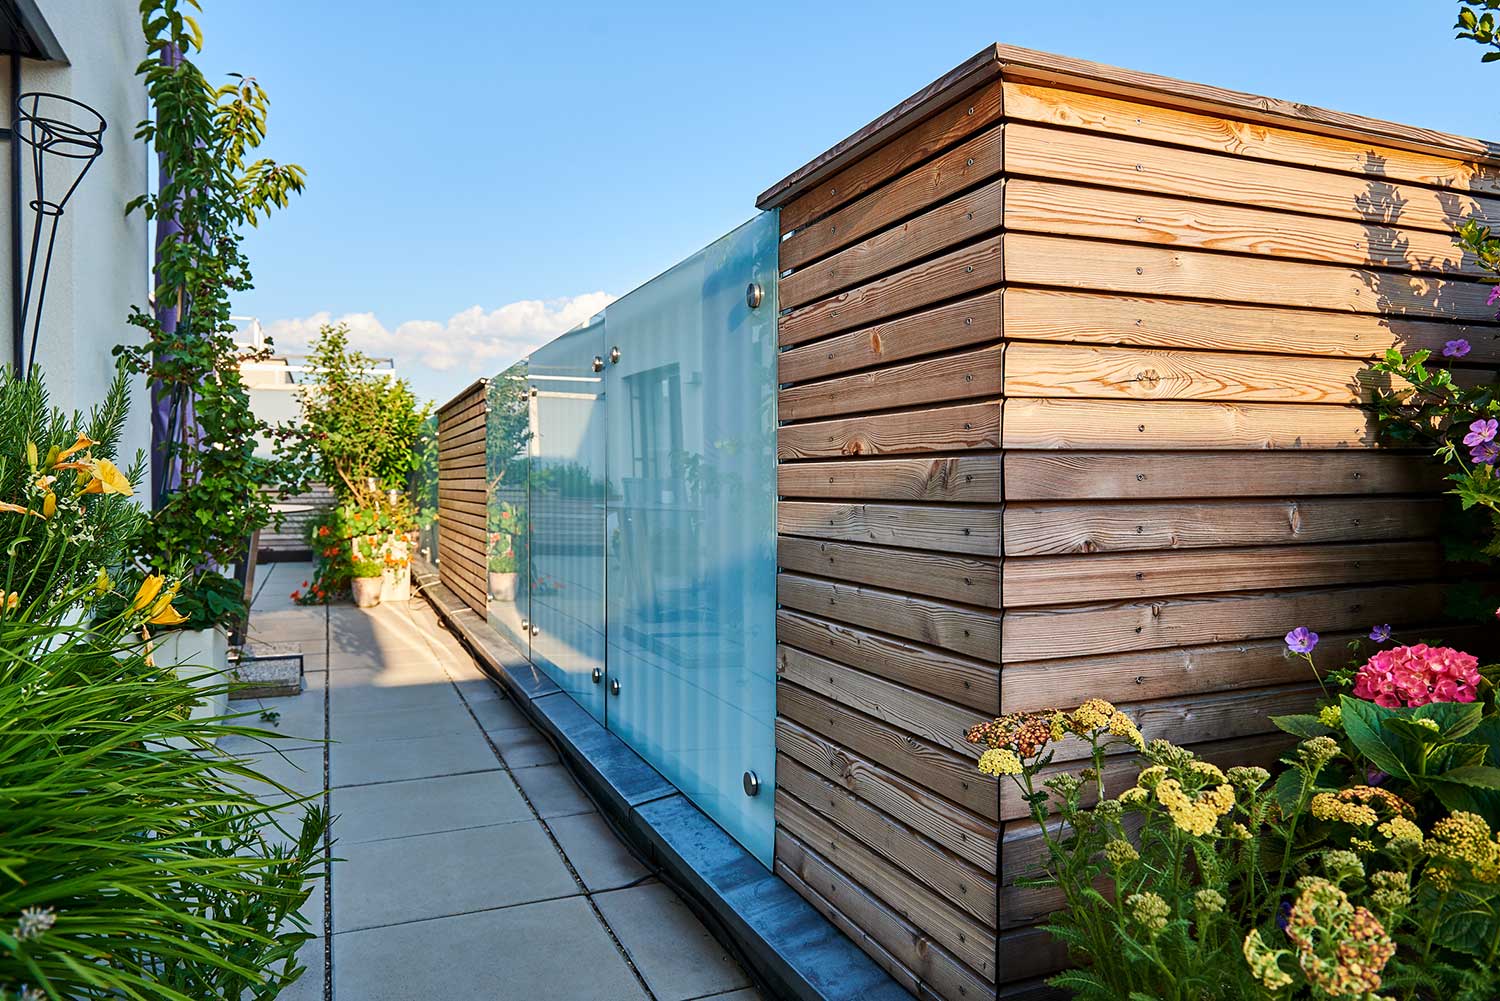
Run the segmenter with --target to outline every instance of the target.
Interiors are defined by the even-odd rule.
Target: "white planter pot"
[[[382,584],[379,599],[381,603],[396,602],[408,602],[411,597],[411,574],[409,565],[399,568],[387,569],[381,578]]]
[[[218,629],[198,630],[168,630],[153,634],[151,642],[153,661],[158,667],[174,667],[179,677],[202,689],[221,687],[227,683],[229,666],[227,636]],[[204,696],[191,712],[194,719],[221,717],[228,713],[227,693],[221,690]]]
[[[507,573],[489,572],[488,577],[490,596],[498,602],[511,603],[515,602],[517,594],[518,573],[514,572]]]
[[[356,577],[351,580],[351,588],[355,604],[362,608],[374,607],[380,603],[383,577],[360,578]]]

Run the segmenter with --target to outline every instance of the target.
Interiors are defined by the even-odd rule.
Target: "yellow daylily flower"
[[[29,440],[26,444],[26,455],[29,467],[35,471],[38,461],[38,451],[35,442]]]
[[[28,514],[39,518],[43,516],[37,512],[24,506],[6,502],[0,502],[0,512],[4,512],[24,514]]]
[[[144,579],[130,605],[130,611],[134,612],[142,610],[153,604],[165,583],[165,576],[158,574],[151,574]]]
[[[74,454],[90,447],[98,443],[90,439],[84,434],[80,432],[75,444],[57,454],[55,461],[62,461]]]
[[[181,585],[181,582],[174,583],[164,591],[165,577],[159,574],[151,574],[143,581],[130,607],[131,612],[146,611],[148,624],[168,626],[178,625],[187,621],[187,617],[178,612],[171,604]]]
[[[172,626],[179,625],[187,621],[188,617],[182,614],[172,607],[169,599],[164,599],[158,610],[148,619],[148,623],[163,626]]]
[[[99,494],[117,494],[123,496],[133,496],[133,486],[119,469],[109,460],[103,458],[88,462],[92,472],[92,478],[84,488],[84,493]]]
[[[49,489],[44,496],[41,515],[44,519],[49,519],[56,513],[57,505],[57,499],[55,493]]]
[[[95,594],[101,596],[108,592],[113,586],[106,569],[101,567],[96,578],[94,585]]]

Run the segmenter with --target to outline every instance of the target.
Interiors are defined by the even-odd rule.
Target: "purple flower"
[[[1492,287],[1487,299],[1487,305],[1496,305],[1500,300],[1500,283]]]
[[[1500,443],[1488,441],[1472,447],[1470,452],[1471,462],[1482,465],[1494,465],[1500,456]]]
[[[1284,932],[1288,929],[1290,915],[1292,910],[1292,903],[1290,899],[1283,899],[1278,908],[1276,923],[1279,929]]]
[[[1387,623],[1374,626],[1369,634],[1369,638],[1378,643],[1382,643],[1387,642],[1390,638],[1392,633],[1392,629],[1391,625]]]
[[[1471,447],[1493,441],[1500,430],[1500,419],[1481,419],[1474,420],[1469,427],[1469,432],[1463,439],[1464,444]]]
[[[1367,769],[1366,780],[1366,784],[1372,786],[1379,786],[1390,777],[1389,774],[1378,769]]]
[[[1319,641],[1319,636],[1304,626],[1299,626],[1285,635],[1286,646],[1294,653],[1299,654],[1309,654],[1316,646]]]
[[[1442,351],[1443,357],[1461,358],[1468,354],[1471,349],[1470,343],[1465,338],[1458,338],[1456,339],[1447,341]]]

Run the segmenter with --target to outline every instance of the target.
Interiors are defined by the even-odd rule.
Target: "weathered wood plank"
[[[1348,495],[1431,492],[1442,488],[1442,470],[1428,456],[1396,453],[1381,450],[1359,449],[1327,452],[1272,451],[1235,453],[1213,452],[1142,452],[1134,453],[1073,451],[1008,453],[1003,457],[1006,501],[1091,500],[1137,500],[1183,498]]]
[[[781,309],[797,307],[906,266],[916,260],[998,230],[1002,224],[1005,182],[997,180],[929,209],[912,218],[871,235],[825,259],[798,269],[778,281],[778,301]]]
[[[1491,197],[1359,177],[1092,134],[1070,132],[1017,122],[1007,124],[1004,155],[1006,177],[1026,176],[1138,190],[1347,219],[1385,226],[1394,224],[1449,233],[1468,217],[1500,222],[1500,201]]]
[[[1319,355],[1373,359],[1393,347],[1408,353],[1423,348],[1438,355],[1449,340],[1464,338],[1473,346],[1466,362],[1485,364],[1500,361],[1500,327],[1352,313],[1310,313],[1293,309],[1028,288],[1008,288],[1005,293],[1005,330],[1007,339],[1260,352],[1293,355]]]
[[[894,591],[851,585],[783,572],[778,575],[778,602],[791,608],[950,650],[983,660],[995,661],[999,658],[1000,616],[992,611],[948,604]]]
[[[781,206],[780,225],[783,233],[794,231],[921,163],[978,131],[1000,121],[1002,96],[999,82],[995,81],[937,111],[898,137],[824,178],[816,186]]]
[[[1455,243],[1452,232],[1436,232],[1371,222],[1298,215],[1244,205],[1229,205],[1062,183],[1017,179],[1006,182],[1004,201],[1006,230],[1217,251],[1285,259],[1480,277],[1486,273]]]
[[[1107,243],[1025,233],[1006,233],[1004,279],[1007,284],[1032,284],[1150,296],[1167,296],[1345,312],[1461,320],[1473,323],[1493,321],[1495,309],[1486,305],[1489,287],[1478,282],[1359,267],[1306,263],[1132,244]],[[805,309],[823,310],[823,303]]]
[[[841,541],[900,547],[925,551],[999,556],[1001,519],[999,507],[968,505],[922,505],[887,503],[837,502],[784,500],[777,505],[777,530],[783,534]]]
[[[1006,119],[1106,133],[1134,139],[1191,147],[1211,152],[1358,175],[1373,183],[1384,180],[1407,181],[1443,189],[1500,195],[1500,170],[1492,165],[1449,156],[1440,156],[1254,123],[1230,115],[1203,114],[1079,91],[1008,81],[1003,86]]]
[[[1370,404],[1376,392],[1411,388],[1405,380],[1374,372],[1363,359],[1302,358],[1290,363],[1285,355],[1276,355],[1059,344],[1012,343],[1006,346],[1004,362],[1004,394],[1008,397],[1079,399],[1180,399],[1313,404]],[[1494,382],[1494,371],[1459,369],[1453,374],[1458,385],[1476,386]]]
[[[893,455],[998,448],[1000,444],[1001,403],[996,401],[832,419],[784,426],[777,430],[778,459],[829,458],[868,455]]]
[[[1068,966],[1068,955],[1065,945],[1039,927],[1027,927],[1000,934],[997,946],[999,975],[1003,982],[1017,981],[1054,973]]]
[[[976,722],[974,711],[828,659],[785,645],[777,645],[777,678],[821,694],[830,699],[929,740],[958,754],[978,757],[979,750],[966,740],[967,729]]]
[[[1003,126],[996,126],[970,138],[948,152],[898,178],[867,197],[861,198],[831,214],[796,231],[778,245],[781,271],[793,269],[843,248],[904,218],[951,198],[964,189],[994,177],[1001,172],[1003,153]]]
[[[997,340],[1001,337],[1001,290],[997,290],[781,352],[778,358],[778,381],[784,385],[822,377],[842,375],[866,368]]]
[[[948,553],[937,553],[781,536],[777,542],[778,562],[781,568],[852,583],[863,584],[991,608],[1000,606],[1000,572],[998,559],[969,557]]]
[[[1019,399],[1006,400],[1004,411],[1004,444],[1007,449],[1262,449],[1299,449],[1372,448],[1377,444],[1374,414],[1356,406],[1302,406],[1293,404],[1229,403],[1198,401],[1116,401]]]
[[[867,459],[813,463],[784,463],[778,466],[778,493],[784,497],[829,498],[981,503],[998,503],[1001,499],[1001,457],[996,454],[883,460]]]
[[[1002,654],[1005,663],[1121,653],[1132,651],[1240,641],[1283,635],[1294,623],[1314,624],[1321,633],[1367,628],[1372,624],[1388,622],[1401,626],[1438,621],[1442,606],[1441,587],[1426,583],[1219,595],[1083,606],[1051,610],[1020,610],[1004,613]]]
[[[996,664],[959,657],[953,654],[782,608],[776,615],[777,641],[909,687],[967,707],[982,715],[997,714],[1000,703],[1000,673]]]
[[[908,779],[939,797],[943,797],[988,820],[999,817],[994,781],[976,771],[972,756],[959,756],[917,736],[794,685],[783,683],[777,685],[777,711],[784,717],[834,743]]]
[[[864,325],[1002,283],[1002,237],[994,236],[955,250],[793,311],[779,321],[779,337],[781,346],[792,346]]]
[[[994,978],[995,937],[993,928],[985,926],[953,905],[946,897],[915,880],[855,837],[837,828],[813,809],[790,795],[782,794],[777,803],[777,824],[812,847],[841,871],[860,873],[860,884],[909,919],[987,980]]]
[[[802,765],[886,813],[929,836],[991,877],[997,870],[997,825],[935,795],[922,787],[783,717],[776,722],[776,745],[778,753],[790,756]],[[778,768],[778,786],[782,775]]]
[[[1142,550],[1415,539],[1435,536],[1440,523],[1442,502],[1434,498],[1339,498],[1268,500],[1153,501],[1102,503],[1011,503],[1003,512],[1005,553],[1012,556],[1040,556]]]
[[[999,396],[1002,391],[1002,347],[998,345],[974,351],[932,357],[905,364],[870,370],[846,376],[801,384],[778,393],[778,418],[782,421],[794,421],[833,415],[955,401],[969,398]]]
[[[778,754],[776,772],[778,792],[786,792],[821,817],[865,845],[988,928],[994,928],[997,916],[996,880],[993,872],[986,872],[929,837],[923,829],[910,827],[894,819],[787,755]],[[988,852],[993,858],[998,840],[998,831],[989,841]]]

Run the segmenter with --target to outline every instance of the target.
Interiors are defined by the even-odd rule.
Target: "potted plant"
[[[380,603],[385,565],[378,559],[356,558],[352,565],[351,589],[356,606],[364,608],[373,607]]]
[[[516,601],[518,576],[515,555],[507,539],[503,549],[495,548],[488,557],[488,587],[491,598],[499,602],[512,603]]]
[[[384,567],[382,579],[381,602],[405,602],[410,600],[411,594],[410,543],[403,534],[393,532],[387,539],[382,549]]]

